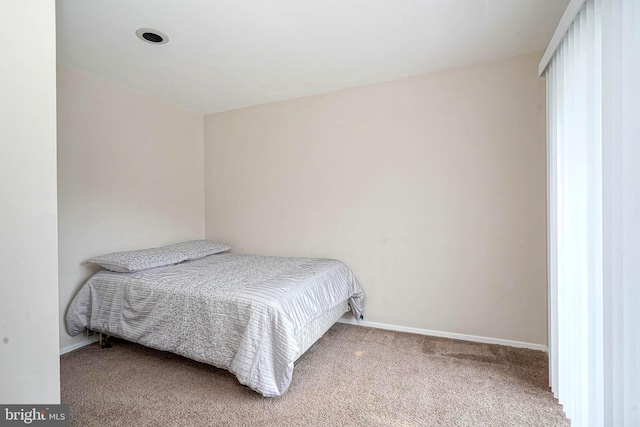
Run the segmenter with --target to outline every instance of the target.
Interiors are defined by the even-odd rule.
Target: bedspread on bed
[[[150,347],[175,353],[228,370],[237,376],[239,382],[266,396],[278,396],[286,391],[290,383],[298,347],[295,337],[297,331],[325,311],[348,299],[355,317],[360,318],[363,308],[364,292],[350,269],[341,261],[325,259],[271,257],[251,255],[217,254],[199,260],[133,273],[98,272],[87,281],[72,302],[67,315],[68,332],[75,336],[86,328],[120,337]]]

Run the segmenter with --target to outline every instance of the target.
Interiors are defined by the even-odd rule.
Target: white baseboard
[[[394,325],[367,321],[360,321],[350,318],[342,318],[337,321],[342,323],[374,328],[388,330],[440,337],[483,343],[501,345],[543,351],[548,353],[548,348],[544,345],[494,338],[446,332]]]
[[[94,336],[88,337],[83,340],[68,346],[64,347],[60,349],[60,355],[62,355],[72,351],[93,343],[98,341],[99,339],[99,334],[95,332]]]
[[[519,348],[524,348],[541,351],[548,352],[548,348],[544,345],[501,339],[454,333],[431,330],[409,327],[366,321],[359,321],[349,318],[340,318],[338,322],[366,327],[403,332],[413,333],[423,335],[439,337],[483,343],[509,346]],[[72,345],[64,347],[60,349],[60,355],[62,355],[95,342],[99,341],[99,334],[96,334]]]

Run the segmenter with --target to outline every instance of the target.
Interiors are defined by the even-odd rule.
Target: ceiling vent
[[[167,35],[160,31],[154,29],[148,28],[139,28],[136,32],[137,37],[144,41],[148,43],[159,45],[168,43],[169,39]]]

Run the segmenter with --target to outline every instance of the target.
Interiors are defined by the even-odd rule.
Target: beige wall
[[[536,73],[539,54],[535,54],[411,79],[205,116],[206,237],[231,243],[235,252],[337,258],[349,263],[367,292],[366,320],[401,326],[542,344],[547,344],[545,217],[545,85]]]
[[[82,335],[72,338],[67,334],[64,319],[69,303],[84,281],[96,270],[81,263],[93,256],[114,251],[136,249],[204,237],[203,117],[112,84],[79,71],[59,65],[58,70],[58,135],[60,314],[60,344],[63,348],[83,340]]]
[[[55,404],[60,402],[58,342],[58,271],[56,173],[56,83],[55,2],[38,0],[0,2],[0,116],[0,282],[0,404],[21,403]],[[32,32],[37,28],[37,36]]]

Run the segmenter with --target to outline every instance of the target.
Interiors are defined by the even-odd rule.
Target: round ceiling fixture
[[[154,29],[148,28],[140,28],[135,32],[137,37],[144,41],[148,43],[159,45],[168,43],[169,39],[167,35],[160,31]]]

